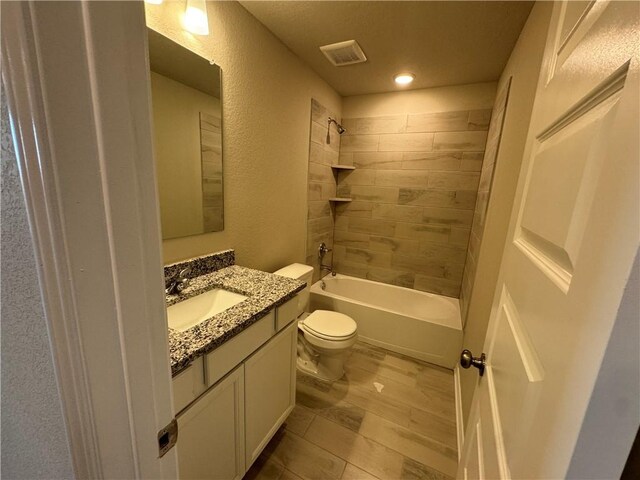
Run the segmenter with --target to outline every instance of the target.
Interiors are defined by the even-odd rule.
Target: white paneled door
[[[558,2],[554,7],[525,156],[485,344],[487,367],[476,389],[461,455],[458,478],[564,478],[567,474],[639,242],[638,181],[639,176],[638,143],[639,128],[638,111],[638,4],[634,2]]]

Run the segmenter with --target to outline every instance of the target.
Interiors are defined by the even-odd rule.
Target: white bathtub
[[[462,344],[462,330],[459,303],[457,299],[338,274],[334,277],[328,275],[323,279],[326,286],[323,291],[320,280],[311,286],[310,311],[321,309],[336,311],[347,315],[357,321],[359,340],[393,351],[448,368],[453,369],[459,357]]]

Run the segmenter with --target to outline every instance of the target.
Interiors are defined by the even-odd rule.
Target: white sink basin
[[[248,297],[222,289],[213,289],[173,305],[167,308],[168,322],[168,327],[182,332],[247,299]]]

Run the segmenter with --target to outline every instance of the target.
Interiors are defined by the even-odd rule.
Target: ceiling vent
[[[367,58],[358,43],[354,40],[350,40],[341,42],[319,47],[321,51],[334,66],[344,66],[359,63],[366,62]]]

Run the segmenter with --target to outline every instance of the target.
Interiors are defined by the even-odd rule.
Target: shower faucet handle
[[[319,246],[318,252],[318,256],[321,260],[323,258],[325,254],[332,251],[332,249],[328,248],[326,244],[323,241]]]

